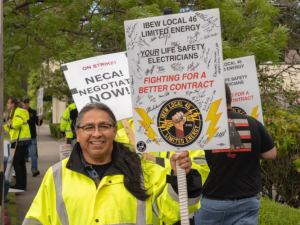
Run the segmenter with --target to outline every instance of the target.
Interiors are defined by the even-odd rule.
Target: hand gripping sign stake
[[[178,165],[177,164],[178,160],[176,163],[177,174],[178,190],[180,209],[180,211],[181,225],[189,225],[189,215],[188,202],[187,187],[186,174],[185,169],[182,168]],[[182,152],[180,151],[179,150],[180,148],[178,147],[178,151],[175,153],[179,155]]]

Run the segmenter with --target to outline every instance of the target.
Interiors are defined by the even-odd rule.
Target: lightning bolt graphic
[[[216,125],[220,118],[222,114],[223,113],[220,113],[216,114],[220,105],[222,98],[218,100],[217,100],[212,103],[205,121],[206,122],[210,120],[211,120],[210,124],[207,130],[206,135],[210,134],[209,135],[209,139],[208,137],[207,144],[209,143],[209,142],[220,127],[215,128]]]
[[[192,122],[196,121],[194,120],[199,120],[199,118],[197,118],[200,113],[201,115],[200,111],[199,113],[195,113],[191,114],[196,108],[189,110],[188,112],[184,114],[187,118],[187,121]]]
[[[144,134],[157,144],[159,145],[159,144],[155,138],[157,135],[151,127],[150,124],[155,124],[149,116],[144,109],[140,108],[134,108],[136,111],[140,116],[143,120],[138,120],[138,121],[148,133],[144,133]]]
[[[159,121],[162,123],[160,127],[157,127],[163,129],[165,129],[161,131],[164,131],[169,130],[173,125],[173,124],[172,120],[167,120],[163,121]]]
[[[253,108],[251,115],[251,117],[255,117],[253,118],[257,119],[259,115],[259,113],[257,113],[259,106],[258,104],[257,106]]]

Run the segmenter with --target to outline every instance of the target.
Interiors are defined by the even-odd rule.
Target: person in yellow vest
[[[168,170],[131,151],[129,147],[122,143],[114,141],[117,132],[116,119],[112,111],[104,103],[93,103],[85,106],[79,114],[76,123],[77,142],[69,158],[65,159],[53,166],[47,171],[39,190],[25,218],[23,225],[30,225],[41,224],[45,225],[92,224],[153,224],[153,214],[157,215],[160,220],[170,224],[180,220],[177,183],[172,181],[176,180],[176,160],[180,161],[179,166],[185,170],[187,175],[189,211],[192,212],[199,208],[199,199],[201,191],[195,180],[196,171],[191,169],[191,161],[186,150],[179,155],[173,155],[169,160],[174,173],[169,179]],[[170,179],[170,183],[165,182]]]
[[[7,109],[11,111],[7,123],[4,124],[4,130],[9,131],[10,137],[10,142],[11,148],[16,148],[15,151],[13,162],[16,178],[16,182],[14,186],[11,186],[11,188],[25,190],[27,186],[27,175],[25,161],[26,151],[27,147],[31,144],[31,138],[30,129],[27,120],[29,120],[29,116],[28,111],[23,109],[19,108],[20,103],[17,98],[11,97],[7,103]]]
[[[205,182],[208,176],[210,171],[206,161],[205,154],[206,153],[202,150],[196,150],[192,151],[189,151],[189,156],[192,160],[192,164],[191,168],[197,170],[201,176],[202,186]],[[158,164],[163,167],[169,169],[167,170],[171,171],[170,157],[171,157],[175,154],[175,150],[170,152],[157,152],[141,153],[146,159],[153,162]],[[115,140],[126,144],[130,146],[131,144],[129,139],[124,128],[120,125],[118,130],[117,135]],[[128,122],[130,125],[133,131],[134,131],[134,126],[133,119],[129,119]],[[155,223],[152,224],[163,224],[163,222],[158,220],[158,218],[154,216]],[[194,219],[191,219],[191,224],[193,220]]]
[[[60,121],[60,128],[62,136],[66,136],[66,138],[70,139],[71,143],[71,147],[73,148],[76,143],[76,136],[75,127],[74,125],[76,121],[78,115],[78,111],[76,107],[75,103],[71,103],[73,104],[68,105],[63,114]]]

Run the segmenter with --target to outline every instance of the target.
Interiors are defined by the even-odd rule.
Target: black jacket
[[[36,130],[36,124],[38,127],[38,118],[36,110],[34,110],[30,108],[29,107],[28,111],[30,119],[27,121],[29,125],[31,134],[31,138],[36,138],[37,135]],[[43,122],[42,118],[39,125],[41,126]]]

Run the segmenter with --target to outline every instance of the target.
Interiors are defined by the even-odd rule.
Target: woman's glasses
[[[24,100],[23,103],[27,104],[28,102],[29,104],[29,100]]]
[[[105,133],[109,131],[111,127],[115,126],[111,124],[101,124],[98,126],[89,125],[81,126],[82,127],[78,126],[77,127],[78,129],[82,129],[85,134],[89,135],[93,134],[96,130],[96,126],[101,133]]]

